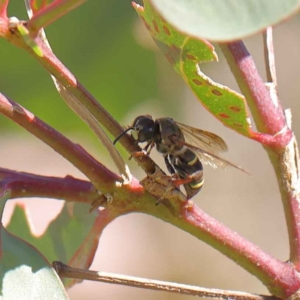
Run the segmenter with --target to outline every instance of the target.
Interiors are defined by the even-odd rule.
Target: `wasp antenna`
[[[114,146],[120,138],[126,133],[130,130],[131,130],[135,129],[133,127],[129,127],[129,128],[125,130],[118,136],[117,136],[113,142]]]

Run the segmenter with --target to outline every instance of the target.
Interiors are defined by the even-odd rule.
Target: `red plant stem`
[[[182,212],[182,223],[176,225],[178,226],[182,225],[185,231],[189,232],[196,236],[201,237],[201,240],[212,246],[261,280],[263,284],[267,287],[272,294],[284,298],[292,294],[299,289],[300,279],[299,273],[294,268],[291,264],[282,262],[267,254],[258,247],[229,229],[221,223],[209,216],[198,207],[194,205],[195,206]]]
[[[32,7],[34,13],[32,17],[28,22],[28,28],[32,36],[33,37],[37,35],[40,29],[44,28],[62,16],[68,13],[72,10],[87,0],[56,0],[41,8]]]
[[[282,131],[286,126],[286,121],[283,110],[280,103],[273,103],[272,99],[265,85],[256,68],[255,64],[251,55],[250,55],[242,41],[239,41],[221,45],[222,50],[227,60],[234,63],[229,63],[231,70],[236,78],[242,93],[245,96],[258,130],[263,133],[266,133],[271,135],[275,135]]]
[[[162,205],[155,206],[153,201],[149,201],[146,197],[140,197],[140,203],[132,201],[131,197],[126,197],[125,200],[116,200],[111,207],[103,203],[107,210],[107,214],[106,219],[110,220],[120,215],[133,211],[138,211],[153,215],[162,219],[188,232],[214,247],[252,273],[271,289],[276,286],[277,290],[276,295],[278,296],[287,295],[294,292],[300,284],[300,279],[291,264],[283,263],[263,252],[263,251],[203,212],[195,205],[186,209],[182,203],[181,206],[173,206],[173,210],[174,214],[170,214],[170,207]],[[21,173],[4,169],[0,169],[0,174],[2,187],[11,189],[12,193],[12,198],[29,197],[48,197],[65,199],[71,201],[90,203],[95,200],[99,199],[99,195],[93,187],[91,183],[70,177],[62,178],[42,176],[25,173]],[[152,203],[150,210],[149,203]],[[183,216],[178,219],[178,215]],[[280,287],[282,289],[279,294]]]
[[[277,98],[272,99],[269,93],[257,71],[254,61],[242,42],[237,42],[220,45],[224,54],[239,85],[242,92],[246,97],[257,127],[259,131],[264,133],[258,133],[253,137],[264,145],[273,166],[277,179],[281,194],[289,234],[290,248],[290,260],[294,263],[297,270],[300,270],[300,207],[299,172],[298,168],[299,164],[299,160],[297,143],[292,132],[288,127],[281,104]],[[275,143],[267,143],[264,141],[265,137],[265,132],[274,139]]]
[[[218,221],[208,215],[193,203],[192,207],[187,207],[181,206],[181,211],[179,211],[180,219],[176,214],[171,216],[162,214],[163,210],[157,210],[154,215],[180,228],[205,242],[213,247],[241,266],[259,279],[269,290],[272,294],[284,299],[289,296],[299,289],[300,285],[300,276],[294,266],[288,263],[281,262],[263,251],[258,247],[228,228]]]
[[[63,178],[37,175],[23,172],[19,172],[6,169],[0,167],[0,179],[1,177],[0,186],[4,189],[11,189],[11,199],[26,197],[43,197],[59,199],[63,199],[69,201],[91,204],[92,201],[100,200],[102,196],[90,182],[74,178],[71,176],[67,176]]]
[[[82,147],[77,144],[75,144],[58,132],[16,103],[0,94],[0,112],[15,122],[40,139],[68,160],[90,179],[97,189],[107,193],[112,193],[115,188],[115,182],[120,181],[120,177],[113,173],[87,153]]]
[[[143,193],[139,195],[133,193],[134,186],[127,191],[123,190],[116,199],[115,198],[112,206],[102,201],[102,205],[106,207],[106,214],[105,221],[98,220],[102,225],[101,230],[112,220],[117,217],[132,212],[141,212],[155,216],[180,228],[207,243],[234,261],[260,279],[269,289],[274,295],[284,298],[290,295],[297,290],[300,285],[300,276],[291,264],[281,262],[264,252],[258,247],[254,245],[205,213],[195,205],[191,207],[186,207],[184,203],[164,202],[157,206],[155,205],[155,201],[149,201],[151,196]],[[69,201],[88,203],[102,199],[90,183],[70,177],[62,178],[35,175],[0,169],[0,175],[2,188],[9,188],[12,192],[12,198],[31,197],[45,197],[60,198]],[[139,201],[134,200],[137,196]]]
[[[79,248],[67,264],[85,269],[89,269],[92,263],[96,253],[101,235],[106,226],[115,219],[118,215],[109,208],[99,211],[94,223],[90,231],[86,236],[85,240],[81,244]],[[82,259],[85,255],[85,265],[82,264]],[[88,252],[85,245],[93,245],[88,248]]]
[[[96,201],[100,203],[104,206],[107,205],[106,199],[90,182],[74,178],[70,176],[66,176],[65,178],[44,176],[9,170],[0,168],[0,190],[3,191],[10,190],[11,199],[27,197],[44,197],[48,198],[61,199],[72,202],[87,203],[86,211],[88,211],[92,202]],[[87,234],[84,241],[80,245],[80,246],[67,263],[82,268],[89,268],[92,262],[98,247],[99,239],[105,227],[115,218],[120,214],[109,206],[103,210],[97,210],[97,214],[90,218],[94,218],[94,223]],[[88,251],[86,245],[90,245]],[[69,286],[71,283],[69,280],[68,282]]]
[[[0,17],[1,21],[0,23],[8,21],[7,20],[7,8],[9,1],[10,0],[4,0],[0,1]],[[1,31],[1,23],[0,25],[0,33]]]

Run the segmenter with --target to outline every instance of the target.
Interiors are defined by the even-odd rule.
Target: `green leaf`
[[[133,4],[135,8],[145,24],[147,28],[159,47],[164,53],[168,61],[172,64],[174,68],[182,77],[195,94],[204,107],[226,126],[248,137],[252,136],[251,125],[246,102],[242,95],[226,87],[214,82],[203,73],[200,70],[198,63],[207,62],[217,60],[217,56],[212,45],[204,40],[199,40],[182,34],[176,30],[163,20],[150,4],[148,0],[144,0],[144,8],[136,4]]]
[[[29,244],[6,231],[2,225],[1,228],[1,236],[2,254],[0,264],[0,276],[2,280],[0,284],[1,296],[5,299],[20,299],[24,300],[53,299],[68,299],[65,289],[58,275],[41,254]]]
[[[284,20],[299,11],[300,4],[300,0],[274,0],[270,1],[262,0],[248,0],[244,1],[238,0],[208,0],[178,0],[174,1],[166,0],[151,0],[154,6],[164,19],[185,34],[200,38],[204,38],[213,41],[230,41],[242,38],[264,30],[266,27],[271,26]]]
[[[86,204],[75,203],[69,204],[66,203],[61,212],[49,225],[43,235],[37,236],[32,233],[28,222],[27,214],[23,206],[17,205],[16,206],[9,224],[6,229],[25,240],[36,248],[50,261],[61,261],[74,267],[81,268],[88,268],[92,262],[97,248],[102,228],[97,228],[95,221],[98,212],[89,213],[90,206]],[[67,286],[74,284],[74,280],[65,281]]]
[[[13,235],[6,230],[1,223],[0,226],[0,251],[1,255],[0,260],[0,299],[20,299],[24,300],[53,299],[68,299],[67,295],[60,278],[41,253],[23,240]],[[2,216],[6,200],[10,197],[10,191],[3,189],[0,198],[0,213],[2,219]]]

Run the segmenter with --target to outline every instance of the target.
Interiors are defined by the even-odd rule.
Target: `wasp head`
[[[157,130],[156,127],[157,127],[154,121],[151,116],[145,116],[140,116],[135,119],[133,123],[131,134],[134,139],[138,142],[140,143],[147,142],[153,139],[154,135],[155,135]]]
[[[128,128],[124,131],[115,139],[113,143],[115,144],[124,134],[130,130],[131,130],[131,135],[136,142],[139,143],[147,142],[152,140],[157,132],[157,126],[155,122],[150,115],[144,115],[142,116],[138,116],[134,121],[132,126]]]

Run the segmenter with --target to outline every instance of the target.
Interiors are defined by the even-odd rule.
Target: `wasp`
[[[214,168],[221,167],[232,166],[247,173],[247,171],[220,157],[218,153],[227,151],[227,146],[222,138],[213,133],[192,127],[175,121],[171,118],[159,118],[155,120],[149,115],[143,115],[137,117],[131,126],[125,130],[113,141],[114,145],[126,132],[131,131],[131,135],[137,144],[146,142],[147,143],[143,150],[149,155],[153,147],[156,146],[157,151],[163,155],[167,169],[174,178],[173,183],[178,187],[182,184],[186,190],[187,198],[189,199],[198,193],[201,189],[204,183],[203,170],[203,163],[208,164]]]

